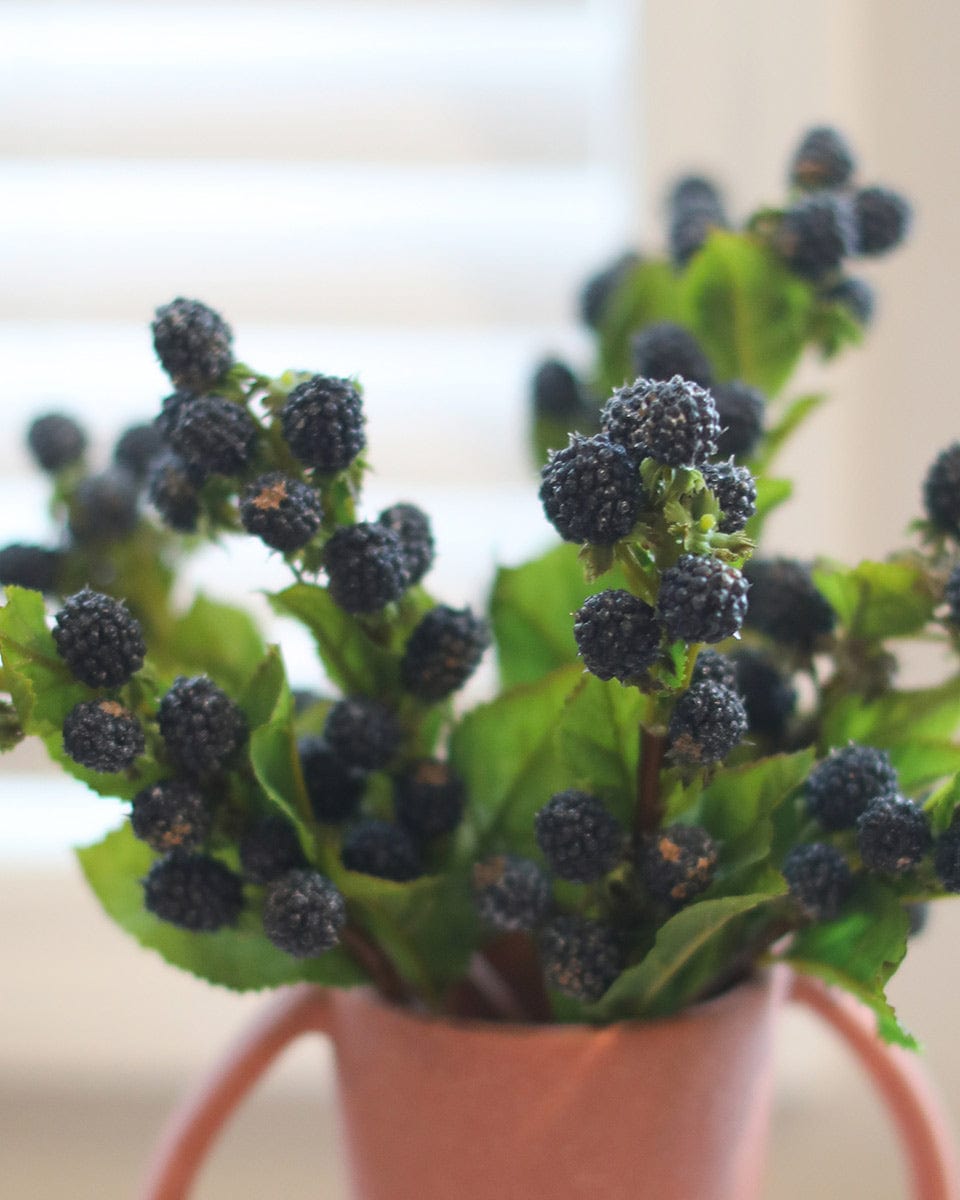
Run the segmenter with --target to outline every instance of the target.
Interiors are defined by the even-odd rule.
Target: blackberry
[[[721,429],[717,442],[717,454],[724,458],[746,458],[751,454],[761,437],[765,407],[765,399],[761,391],[735,380],[726,383],[715,385],[711,392],[717,411]]]
[[[347,766],[368,770],[384,768],[395,755],[400,745],[401,729],[396,716],[389,708],[374,699],[358,696],[339,701],[329,710],[324,729],[324,736],[333,753]]]
[[[466,795],[464,782],[446,763],[433,759],[421,759],[412,764],[395,782],[394,795],[394,811],[397,822],[417,839],[428,840],[451,832],[458,826],[463,813]]]
[[[637,438],[645,446],[647,453],[657,461],[669,466],[699,466],[716,453],[720,427],[717,412],[710,393],[698,385],[675,375],[668,381],[655,383],[646,401],[637,431]]]
[[[848,183],[853,173],[855,163],[847,142],[836,129],[826,126],[818,126],[807,131],[796,150],[790,166],[789,179],[793,186],[806,190],[841,187]]]
[[[703,176],[691,175],[680,177],[671,189],[667,201],[668,209],[707,207],[720,207],[722,202],[719,190],[711,180]]]
[[[642,439],[642,424],[649,400],[655,389],[655,382],[640,377],[631,384],[616,390],[601,411],[601,428],[611,441],[622,446],[637,463],[647,456],[648,451]]]
[[[681,179],[673,188],[668,201],[670,258],[676,267],[684,267],[698,250],[703,246],[712,230],[726,228],[728,223],[720,194],[713,183],[702,177],[692,176]]]
[[[815,586],[809,567],[794,560],[753,558],[744,566],[744,574],[750,586],[749,606],[745,624],[775,641],[809,654],[821,637],[829,635],[835,626],[836,616],[830,604]]]
[[[917,804],[895,793],[872,800],[856,821],[858,847],[864,864],[869,869],[888,874],[899,874],[919,864],[931,846],[932,838],[926,813]]]
[[[587,438],[573,433],[566,448],[553,452],[542,469],[539,496],[548,519],[563,539],[570,542],[612,545],[631,531],[641,508],[642,491],[636,466],[624,448],[602,434]]]
[[[677,908],[690,901],[709,887],[713,879],[718,858],[717,846],[708,832],[702,826],[673,824],[648,837],[640,848],[637,867],[650,895]]]
[[[239,510],[242,523],[247,532],[260,538],[268,547],[287,553],[301,548],[309,542],[320,527],[322,512],[320,497],[311,487],[280,472],[271,472],[259,477],[246,487],[241,496]]]
[[[949,609],[947,620],[955,624],[960,624],[960,564],[956,564],[951,571],[945,586],[944,599]],[[3,579],[2,562],[0,562],[0,582],[7,582]],[[0,551],[0,560],[4,552]]]
[[[170,452],[158,458],[153,465],[148,484],[148,496],[164,523],[177,532],[186,533],[195,533],[200,513],[200,496],[193,477],[182,459]]]
[[[45,471],[56,472],[77,462],[82,458],[87,445],[86,435],[80,425],[72,417],[55,411],[32,420],[27,433],[27,443],[38,465]]]
[[[420,508],[408,503],[398,503],[382,511],[377,519],[377,523],[392,532],[399,541],[403,566],[410,586],[419,583],[432,566],[434,558],[434,543],[429,518]]]
[[[542,930],[539,939],[539,947],[547,984],[568,996],[586,1002],[598,1001],[624,968],[624,954],[620,939],[614,930],[595,921],[578,916],[565,915],[553,918]]]
[[[280,813],[269,813],[259,818],[243,834],[239,843],[239,855],[242,874],[251,883],[261,885],[272,883],[290,870],[306,866],[306,860],[295,829],[290,821]]]
[[[0,549],[0,585],[21,587],[52,594],[57,591],[60,571],[63,563],[63,552],[35,545],[14,542]]]
[[[113,456],[116,464],[129,472],[138,481],[144,480],[148,474],[151,463],[163,451],[163,434],[154,422],[147,422],[133,425],[124,430],[116,442]]]
[[[898,778],[886,752],[875,748],[850,742],[847,746],[835,749],[810,772],[805,787],[805,802],[808,813],[828,830],[838,830],[852,827],[872,800],[895,792],[898,786]]]
[[[197,478],[213,475],[236,476],[244,470],[252,457],[257,437],[257,423],[244,406],[220,396],[204,395],[183,404],[178,412],[169,434],[170,445]]]
[[[855,247],[855,228],[851,206],[845,198],[823,193],[814,193],[802,200],[783,215],[775,240],[777,248],[790,268],[803,279],[816,282],[839,267],[843,259],[852,253]]]
[[[473,894],[477,912],[482,923],[502,932],[532,932],[544,921],[551,904],[551,890],[548,878],[537,864],[528,859],[510,855],[501,855],[476,864],[473,869]]]
[[[347,920],[346,904],[343,896],[331,881],[315,870],[300,868],[290,870],[270,885],[265,896],[263,912],[263,932],[274,946],[296,958],[303,959],[319,956],[337,945]]]
[[[736,674],[736,688],[743,700],[750,732],[779,741],[783,736],[797,705],[797,691],[788,677],[783,674],[765,654],[746,648],[739,651],[733,661]]]
[[[691,642],[715,643],[733,635],[740,629],[747,611],[748,582],[740,571],[716,558],[687,555],[680,556],[676,565],[663,572],[656,610],[671,639],[681,639]]]
[[[717,527],[722,533],[733,533],[742,530],[756,511],[757,492],[755,480],[748,468],[736,465],[731,461],[704,465],[702,469],[705,484],[713,494],[721,511],[721,517]]]
[[[159,728],[171,760],[189,776],[201,776],[220,771],[230,766],[247,737],[247,721],[241,709],[207,676],[179,676],[160,701],[158,713]]]
[[[77,703],[66,716],[63,727],[63,746],[66,753],[73,761],[92,770],[105,773],[117,773],[129,767],[145,749],[144,733],[137,719],[125,708],[115,700],[102,699]]]
[[[140,624],[130,613],[123,602],[103,594],[85,588],[67,598],[63,606],[56,614],[52,634],[58,651],[75,678],[90,687],[118,687],[125,683],[142,667],[146,650]]]
[[[305,786],[316,820],[326,824],[335,824],[353,815],[358,807],[366,786],[366,773],[344,764],[333,752],[325,739],[316,735],[308,735],[299,739],[297,749]]]
[[[347,379],[317,375],[293,388],[280,411],[283,435],[294,456],[305,466],[326,473],[338,472],[347,468],[364,448],[366,443],[363,427],[364,420],[360,393],[356,385]]]
[[[400,664],[401,686],[420,700],[430,703],[442,700],[460,688],[475,670],[490,641],[488,624],[467,609],[457,610],[439,604],[425,614],[408,638]]]
[[[709,681],[720,685],[732,691],[737,691],[737,669],[735,664],[731,659],[715,650],[704,648],[698,654],[691,676],[691,685]]]
[[[183,389],[179,389],[164,398],[161,404],[161,411],[155,419],[155,424],[163,439],[168,441],[173,430],[182,412],[198,398],[196,393]]]
[[[624,831],[620,824],[596,797],[575,789],[556,793],[535,815],[535,834],[537,843],[553,871],[561,878],[572,882],[585,883],[596,881],[609,872],[620,860],[624,851]]]
[[[901,243],[907,233],[911,216],[910,206],[903,197],[892,191],[879,187],[871,187],[857,191],[853,200],[853,211],[856,230],[855,237],[856,251],[862,255],[877,255],[887,252]]]
[[[950,826],[937,840],[934,847],[933,864],[939,882],[946,891],[953,893],[960,893],[960,820],[954,818]]]
[[[192,932],[212,932],[237,924],[244,902],[242,880],[220,861],[205,855],[175,852],[153,863],[143,883],[145,908],[161,920]]]
[[[233,364],[231,329],[218,313],[196,300],[178,298],[157,309],[151,326],[155,351],[162,366],[176,386],[202,391],[216,384]]]
[[[132,801],[131,826],[136,837],[145,842],[154,850],[163,853],[177,849],[185,851],[198,850],[206,841],[212,826],[212,815],[204,796],[191,782],[178,779],[167,779],[156,782],[137,793]]]
[[[960,540],[960,442],[955,442],[939,454],[929,469],[923,485],[923,498],[928,519],[936,529]]]
[[[331,597],[340,608],[350,614],[377,613],[388,604],[400,598],[408,584],[400,541],[391,530],[371,523],[359,523],[337,529],[324,547],[323,564],[327,572]]]
[[[575,615],[573,629],[578,649],[586,669],[602,680],[614,678],[626,682],[640,677],[657,658],[661,636],[661,628],[653,609],[642,600],[623,589],[609,589],[588,598]]]
[[[712,385],[713,371],[708,358],[694,335],[687,329],[673,322],[661,321],[649,325],[632,338],[630,346],[633,366],[637,376],[654,381],[667,381],[678,375],[707,389]]]
[[[70,532],[78,543],[106,542],[121,539],[132,533],[138,522],[138,490],[132,476],[126,471],[119,468],[113,468],[96,475],[90,476],[80,482],[73,495],[68,522]]]
[[[581,413],[583,406],[580,384],[572,370],[564,363],[556,359],[548,359],[541,363],[534,375],[531,387],[534,413],[538,416],[574,424]]]
[[[626,280],[641,265],[641,257],[632,251],[627,251],[587,280],[581,290],[578,304],[580,320],[591,329],[598,330],[603,322],[607,309],[612,298]]]
[[[678,699],[669,723],[668,734],[671,755],[678,761],[697,766],[714,764],[722,760],[742,739],[748,728],[748,718],[743,702],[736,692],[716,682],[705,680],[694,684]]]
[[[857,277],[845,276],[823,292],[823,298],[829,302],[840,305],[860,324],[866,326],[870,324],[874,315],[876,304],[875,291],[867,281]]]
[[[814,843],[795,846],[786,857],[782,870],[792,897],[806,917],[812,920],[829,921],[836,917],[850,894],[853,884],[852,874],[844,856],[830,844]]]
[[[416,844],[406,831],[399,826],[385,821],[370,819],[358,823],[348,830],[344,836],[341,849],[341,858],[344,866],[350,870],[397,882],[406,882],[416,878],[422,874],[422,865]]]

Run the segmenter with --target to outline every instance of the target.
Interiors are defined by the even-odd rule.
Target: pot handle
[[[143,1200],[185,1200],[213,1143],[228,1119],[271,1064],[292,1041],[305,1032],[332,1033],[331,1007],[326,990],[304,983],[291,988],[278,997],[249,1029],[245,1031],[219,1064],[176,1111],[162,1136],[149,1168],[141,1196]]]
[[[829,989],[824,983],[808,976],[793,975],[790,997],[811,1009],[831,1025],[851,1049],[875,1084],[898,1131],[903,1149],[909,1163],[915,1200],[960,1200],[960,1185],[955,1151],[942,1109],[918,1062],[903,1047],[886,1045],[877,1038],[871,1013],[850,995]]]

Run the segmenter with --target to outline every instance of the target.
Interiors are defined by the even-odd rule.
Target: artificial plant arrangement
[[[405,499],[375,516],[361,509],[366,445],[361,388],[357,381],[294,371],[273,378],[234,360],[228,324],[200,302],[180,298],[156,310],[154,348],[174,387],[155,420],[124,432],[106,471],[88,472],[83,431],[63,413],[34,421],[29,446],[53,482],[52,510],[63,530],[57,547],[11,545],[0,551],[3,743],[37,735],[64,770],[130,807],[117,831],[79,853],[83,871],[106,911],[145,946],[215,984],[253,990],[303,980],[338,988],[371,983],[391,1001],[432,1012],[531,1021],[601,1022],[668,1015],[735,984],[776,958],[852,991],[875,1010],[883,1037],[911,1044],[884,995],[920,902],[960,889],[960,747],[951,739],[960,720],[960,443],[943,452],[930,469],[914,543],[881,562],[808,564],[754,554],[766,518],[791,488],[769,472],[777,450],[823,398],[789,395],[788,382],[808,346],[831,356],[859,338],[873,307],[868,285],[844,275],[847,259],[887,252],[904,237],[909,209],[892,191],[855,185],[850,151],[835,130],[811,130],[793,156],[788,202],[732,229],[715,187],[703,179],[683,179],[671,195],[668,257],[625,256],[586,286],[582,314],[596,331],[597,361],[583,378],[553,359],[536,372],[534,402],[543,510],[562,541],[531,562],[498,571],[487,618],[442,604],[424,586],[435,551],[427,515]],[[245,610],[197,596],[186,609],[175,602],[178,568],[198,544],[253,536],[290,566],[290,584],[267,599],[312,633],[328,686],[316,694],[292,693],[283,659]],[[894,642],[935,637],[944,645],[944,680],[915,692],[896,688]],[[501,690],[464,713],[453,699],[494,642]]]

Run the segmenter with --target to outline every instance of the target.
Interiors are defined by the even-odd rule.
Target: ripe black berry
[[[244,904],[242,880],[221,862],[209,856],[175,852],[154,863],[143,882],[145,908],[163,921],[193,932],[211,932],[236,924]]]
[[[667,381],[678,375],[707,389],[712,385],[713,371],[710,362],[696,338],[689,330],[673,322],[663,321],[651,324],[633,337],[630,348],[634,371],[637,376],[654,381]]]
[[[713,494],[721,510],[721,517],[717,527],[720,532],[729,533],[737,532],[743,529],[756,510],[757,493],[755,479],[747,467],[735,465],[733,461],[705,464],[702,471],[705,484]]]
[[[826,829],[837,830],[852,827],[870,802],[876,798],[894,793],[899,785],[897,775],[885,751],[851,742],[848,746],[835,749],[811,771],[805,786],[806,807],[809,813]]]
[[[395,781],[394,796],[394,812],[398,823],[417,839],[426,840],[451,832],[460,823],[466,798],[464,781],[444,762],[433,759],[420,759],[411,766]]]
[[[356,614],[377,612],[402,595],[408,584],[400,542],[394,533],[382,526],[370,523],[359,523],[337,529],[324,548],[323,563],[328,575],[330,594],[337,605],[348,613]]]
[[[80,543],[107,542],[124,538],[135,529],[138,518],[138,490],[134,479],[128,472],[119,468],[113,468],[80,481],[71,503],[68,523],[71,534]]]
[[[156,460],[151,471],[148,487],[148,496],[164,523],[174,530],[183,533],[195,532],[200,512],[200,499],[194,476],[180,457],[167,452]]]
[[[824,291],[823,296],[825,300],[842,306],[861,325],[869,325],[873,317],[876,305],[875,291],[868,282],[858,277],[846,276]]]
[[[347,766],[368,770],[384,768],[395,755],[400,745],[401,729],[395,713],[375,699],[357,696],[338,701],[329,711],[324,728],[324,735],[330,748],[337,758]]]
[[[547,518],[565,541],[610,546],[631,531],[641,507],[642,491],[636,466],[625,449],[602,434],[587,438],[573,434],[567,447],[551,454],[541,473],[540,497]]]
[[[510,855],[501,855],[476,864],[473,869],[473,895],[479,917],[483,923],[502,932],[531,932],[543,922],[551,905],[551,892],[549,880],[537,864],[528,859]]]
[[[283,435],[294,456],[305,466],[326,473],[338,472],[347,468],[365,446],[364,423],[361,398],[358,388],[348,379],[317,375],[293,388],[280,411]]]
[[[57,592],[59,575],[63,562],[63,554],[59,551],[31,544],[13,543],[0,549],[0,585],[21,587],[48,593]]]
[[[431,702],[442,700],[461,687],[474,671],[490,641],[489,629],[485,621],[475,616],[469,609],[457,610],[440,605],[427,612],[414,629],[406,644],[400,665],[400,677],[403,687],[420,700]]]
[[[718,856],[716,844],[704,828],[692,825],[673,824],[646,839],[640,849],[637,866],[646,887],[655,898],[678,907],[702,893],[712,883]]]
[[[534,413],[541,417],[570,422],[570,427],[574,427],[581,413],[583,402],[579,383],[573,371],[564,363],[556,359],[548,359],[540,364],[534,375],[531,387]]]
[[[797,703],[797,692],[789,678],[780,672],[772,660],[762,653],[745,647],[737,653],[734,662],[736,677],[735,687],[742,697],[748,720],[750,732],[779,741],[783,736]]]
[[[641,259],[635,252],[626,251],[607,266],[588,279],[582,287],[579,299],[579,315],[584,324],[595,330],[600,328],[605,316],[610,301],[628,277],[641,264]]]
[[[791,895],[806,917],[812,920],[830,920],[836,917],[851,891],[853,883],[852,874],[844,856],[831,845],[822,842],[795,846],[787,855],[782,870]]]
[[[321,823],[336,824],[353,815],[358,807],[366,786],[366,773],[343,763],[332,751],[325,739],[315,735],[307,735],[298,740],[298,756],[306,790],[315,816]]]
[[[250,461],[257,437],[257,425],[245,407],[221,396],[203,395],[191,400],[180,407],[169,434],[170,445],[197,477],[213,474],[232,476],[240,474]]]
[[[620,824],[597,798],[579,790],[572,789],[555,794],[537,813],[535,819],[535,834],[537,843],[553,871],[563,879],[580,883],[593,882],[609,872],[621,858],[624,850],[624,832]]]
[[[711,392],[717,411],[721,430],[717,444],[717,453],[722,457],[746,458],[752,453],[762,433],[765,399],[760,391],[739,381],[731,381],[713,386]]]
[[[737,693],[716,682],[705,680],[694,684],[678,699],[669,723],[668,736],[671,755],[677,760],[692,765],[708,765],[721,761],[742,739],[748,728],[748,721],[743,702]]]
[[[399,826],[385,821],[372,819],[359,822],[345,833],[341,849],[341,858],[344,866],[350,870],[397,882],[409,881],[422,874],[422,865],[416,844],[407,832]]]
[[[855,241],[857,252],[863,255],[876,255],[884,253],[898,246],[906,235],[911,215],[910,207],[904,198],[892,191],[879,187],[870,187],[858,191],[854,196],[853,208],[856,231]]]
[[[198,395],[192,391],[179,389],[163,398],[161,405],[161,410],[155,419],[155,423],[164,440],[169,440],[170,435],[179,417],[185,408],[196,401]]]
[[[243,834],[239,843],[239,853],[241,868],[244,877],[253,884],[262,885],[273,882],[292,869],[306,866],[306,860],[295,829],[290,821],[279,813],[269,813],[258,818]]]
[[[899,874],[920,863],[930,847],[932,839],[928,821],[923,809],[912,801],[894,794],[872,800],[856,822],[858,846],[864,865],[870,869],[889,874]]]
[[[147,476],[152,461],[163,450],[163,436],[159,427],[153,422],[134,424],[122,432],[114,448],[114,461],[120,467],[130,472],[139,482]]]
[[[623,447],[637,463],[649,453],[641,437],[643,418],[646,412],[648,401],[655,389],[655,381],[640,377],[631,384],[616,390],[600,412],[601,428],[611,441]]]
[[[68,598],[56,615],[52,634],[59,653],[75,678],[91,687],[117,687],[127,682],[142,666],[146,650],[139,622],[131,615],[123,602],[103,594],[85,588]]]
[[[50,413],[35,419],[30,425],[27,435],[28,445],[39,466],[46,471],[55,472],[80,460],[86,448],[87,441],[86,436],[79,424],[73,418],[61,413]]]
[[[805,190],[842,187],[849,181],[854,169],[854,160],[847,142],[837,130],[825,125],[808,130],[797,148],[790,166],[789,178],[791,184]]]
[[[171,760],[188,775],[201,776],[224,769],[231,765],[247,736],[247,724],[244,714],[224,692],[206,676],[186,677],[180,676],[162,698],[158,712],[159,728]]]
[[[805,279],[815,282],[839,267],[843,259],[854,251],[855,243],[855,227],[851,206],[845,198],[825,193],[812,193],[785,213],[775,239],[777,247],[785,260],[795,273]]]
[[[749,605],[745,625],[777,641],[806,653],[812,651],[818,640],[832,631],[836,620],[835,613],[826,599],[815,586],[809,567],[794,560],[753,558],[745,565],[744,572],[750,586]]]
[[[264,900],[263,917],[264,932],[273,945],[296,958],[304,959],[318,956],[337,945],[347,920],[346,906],[343,896],[331,881],[317,871],[301,868],[290,870],[269,886]]]
[[[934,847],[933,864],[938,879],[946,891],[953,893],[960,893],[960,821],[954,819],[950,826],[937,840]]]
[[[162,366],[176,386],[200,392],[216,384],[232,365],[232,331],[220,315],[199,301],[179,298],[157,309],[151,326],[155,351]]]
[[[657,606],[657,612],[671,639],[681,639],[691,642],[716,643],[736,633],[743,623],[747,608],[748,583],[740,571],[716,558],[688,555],[680,556],[676,565],[663,572]]]
[[[952,568],[945,587],[944,599],[949,608],[947,619],[954,624],[960,624],[960,563]],[[4,582],[2,571],[2,563],[0,563],[0,582]],[[3,551],[0,551],[0,560],[2,560]]]
[[[247,532],[259,537],[266,545],[283,552],[290,552],[301,548],[307,544],[320,527],[322,512],[320,497],[311,487],[280,472],[271,472],[259,477],[245,488],[241,496],[239,510],[242,523]]]
[[[587,670],[602,680],[615,678],[622,682],[638,678],[657,658],[662,631],[653,609],[642,600],[623,589],[608,589],[587,599],[575,615],[573,629],[579,652]]]
[[[79,702],[66,716],[63,728],[63,747],[68,756],[82,766],[104,773],[115,773],[128,768],[145,749],[144,733],[137,719],[119,703],[112,699]]]
[[[647,453],[657,461],[669,466],[700,466],[716,453],[720,428],[718,415],[710,393],[695,383],[674,376],[669,381],[655,382],[646,399],[634,441],[644,446]]]
[[[212,814],[204,796],[191,782],[178,779],[167,779],[155,783],[139,791],[132,801],[131,824],[135,836],[162,854],[177,849],[185,851],[198,850],[208,838],[212,824]]]
[[[539,945],[546,981],[550,986],[571,997],[588,1002],[599,1000],[621,972],[624,964],[623,948],[615,931],[595,921],[577,916],[557,916],[541,930]]]
[[[683,267],[703,245],[713,229],[726,228],[728,224],[720,194],[713,183],[702,177],[692,176],[681,179],[673,188],[668,202],[669,224],[669,243],[671,260],[678,267]]]
[[[960,539],[960,441],[942,451],[930,467],[923,486],[923,497],[928,519],[941,532]]]
[[[419,583],[432,566],[434,557],[434,542],[428,517],[420,508],[408,503],[398,503],[382,511],[376,522],[389,530],[396,536],[400,544],[401,555],[409,586]]]
[[[695,663],[691,677],[691,685],[708,681],[718,684],[732,691],[737,691],[737,670],[733,660],[713,649],[704,648],[699,653]]]

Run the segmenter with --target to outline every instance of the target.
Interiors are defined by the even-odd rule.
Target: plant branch
[[[414,999],[412,992],[383,951],[367,934],[356,925],[348,923],[341,933],[341,943],[346,951],[370,977],[379,993],[389,1002],[403,1006],[411,1006]]]
[[[664,732],[655,732],[641,726],[641,741],[637,780],[637,792],[634,819],[634,833],[638,841],[643,835],[654,832],[659,826],[664,813],[660,795],[660,775],[666,748],[666,738]]]

